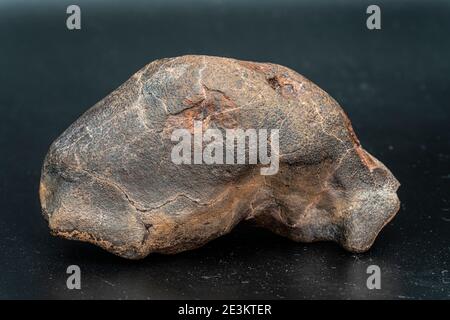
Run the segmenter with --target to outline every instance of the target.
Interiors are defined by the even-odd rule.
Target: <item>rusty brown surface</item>
[[[115,254],[132,259],[142,258],[152,252],[174,253],[195,248],[232,230],[240,221],[247,220],[299,242],[334,241],[350,251],[361,252],[369,249],[379,232],[394,216],[400,207],[396,193],[399,183],[386,167],[362,148],[345,113],[334,99],[306,78],[285,67],[268,63],[257,63],[217,57],[199,56],[183,56],[154,61],[140,70],[115,91],[92,107],[64,132],[51,146],[42,169],[40,196],[43,213],[53,234],[64,237],[93,243]],[[169,159],[173,144],[169,134],[176,128],[192,128],[192,120],[202,120],[205,128],[271,128],[280,130],[280,170],[275,176],[262,176],[257,165],[176,165]]]

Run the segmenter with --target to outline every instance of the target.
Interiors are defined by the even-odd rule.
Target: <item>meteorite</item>
[[[385,166],[362,148],[345,113],[334,99],[306,78],[288,68],[276,64],[241,61],[227,58],[190,55],[157,60],[145,66],[117,89],[86,112],[53,142],[43,164],[40,186],[40,199],[43,213],[52,234],[66,238],[90,242],[122,257],[134,259],[142,258],[153,252],[170,254],[196,248],[230,231],[241,221],[246,220],[293,240],[302,242],[333,241],[352,252],[362,252],[369,249],[380,231],[394,216],[400,207],[396,191],[400,184]],[[261,174],[262,162],[238,163],[186,163],[173,161],[173,150],[177,143],[172,137],[175,129],[193,133],[196,121],[201,123],[202,130],[214,129],[216,133],[231,130],[277,130],[279,148],[275,151],[279,162],[276,174]],[[250,140],[244,145],[249,159],[252,144]]]

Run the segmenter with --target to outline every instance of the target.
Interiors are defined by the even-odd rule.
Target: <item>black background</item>
[[[1,203],[0,240],[0,298],[143,298],[154,299],[189,298],[193,299],[232,298],[286,298],[391,299],[450,298],[450,141],[449,128],[450,90],[450,1],[376,1],[382,12],[382,30],[370,31],[366,28],[366,9],[371,1],[269,1],[265,0],[237,1],[17,1],[9,0],[0,2],[0,194]],[[205,54],[279,63],[300,72],[331,94],[345,108],[364,147],[388,166],[402,184],[398,194],[403,204],[397,217],[383,230],[369,253],[355,255],[346,252],[333,243],[298,244],[253,227],[244,225],[200,249],[172,256],[152,255],[141,261],[126,261],[91,245],[52,237],[40,212],[38,189],[42,161],[52,141],[82,113],[117,87],[139,69],[154,59],[183,54]],[[66,27],[66,7],[74,2],[82,8],[82,30],[69,32]],[[66,289],[66,267],[72,264],[80,265],[82,272],[82,290]],[[382,273],[382,290],[366,289],[366,268],[372,264],[380,265]]]

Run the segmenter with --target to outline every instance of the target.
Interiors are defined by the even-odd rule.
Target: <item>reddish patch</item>
[[[285,97],[297,97],[300,90],[300,86],[299,84],[286,76],[282,75],[275,75],[275,76],[268,78],[267,81],[271,87],[281,95]]]
[[[368,154],[360,147],[355,148],[355,149],[360,158],[363,162],[364,164],[369,170],[370,172],[374,171],[372,170],[378,167],[378,165],[376,163],[369,154]]]
[[[203,85],[203,95],[197,95],[186,98],[183,102],[183,104],[189,107],[178,114],[169,116],[166,122],[166,129],[187,129],[193,133],[193,123],[195,120],[204,122],[202,123],[205,130],[213,124],[217,127],[222,128],[233,128],[237,127],[238,123],[237,117],[239,113],[238,107],[230,97],[220,90],[210,89]]]
[[[270,64],[264,63],[259,63],[244,61],[237,61],[238,64],[250,70],[265,74],[269,74],[269,73],[273,72],[272,67],[271,68]]]

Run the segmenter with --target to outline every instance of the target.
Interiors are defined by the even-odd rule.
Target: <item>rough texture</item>
[[[335,241],[350,251],[361,252],[370,248],[380,230],[391,220],[400,207],[396,193],[399,183],[385,166],[362,148],[352,129],[350,122],[336,101],[306,78],[285,67],[276,64],[247,62],[224,58],[203,56],[183,56],[154,61],[139,71],[115,91],[92,107],[64,132],[51,146],[42,169],[40,196],[43,213],[53,234],[67,238],[90,242],[125,258],[143,258],[151,252],[174,253],[195,248],[230,231],[239,221],[248,220],[296,241],[308,242],[327,240]],[[175,165],[169,157],[174,143],[170,139],[172,130],[192,126],[193,119],[203,120],[208,128],[278,128],[280,132],[280,169],[277,175],[261,176],[257,165]]]

